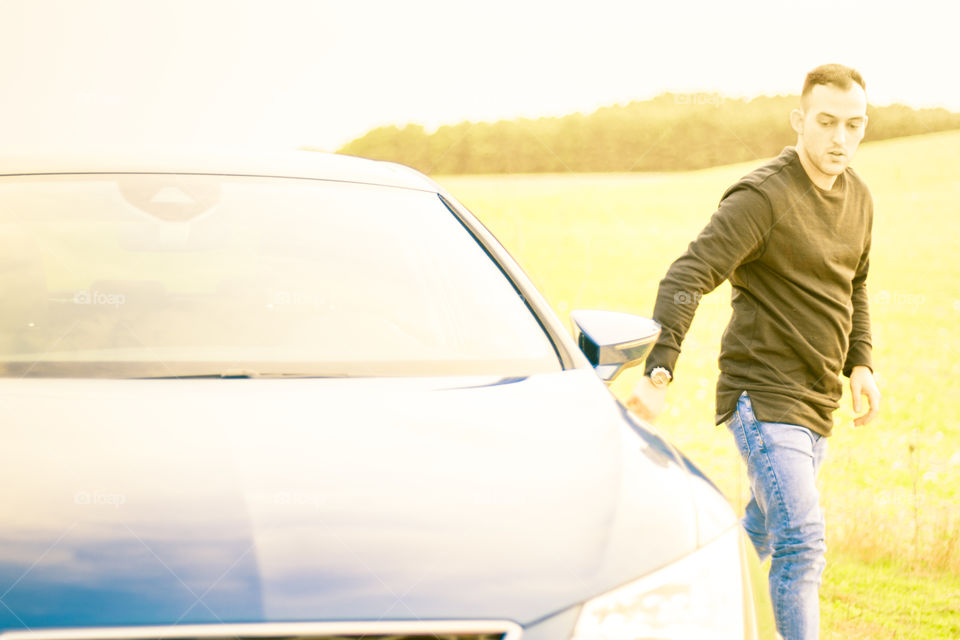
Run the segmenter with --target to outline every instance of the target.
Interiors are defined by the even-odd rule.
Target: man
[[[662,334],[648,357],[645,372],[626,405],[642,417],[652,421],[662,411],[683,340],[701,297],[729,278],[732,288],[732,317],[721,339],[715,420],[730,429],[746,464],[752,494],[742,523],[762,560],[771,556],[770,589],[778,630],[785,639],[817,638],[819,623],[818,591],[824,564],[824,525],[815,480],[842,392],[841,374],[848,376],[855,413],[860,414],[862,395],[866,395],[870,410],[854,419],[855,426],[869,423],[879,411],[880,394],[873,376],[868,298],[866,287],[873,215],[872,199],[866,185],[848,165],[862,139],[867,122],[865,84],[858,71],[834,63],[813,69],[805,78],[800,107],[789,115],[798,142],[729,188],[706,226],[660,282],[653,316],[662,326]]]

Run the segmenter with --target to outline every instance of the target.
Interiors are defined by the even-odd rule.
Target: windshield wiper
[[[339,378],[354,377],[347,374],[338,373],[332,374],[318,374],[302,372],[263,372],[247,369],[227,369],[219,372],[189,373],[178,375],[146,376],[134,376],[133,379],[226,379],[249,378]]]

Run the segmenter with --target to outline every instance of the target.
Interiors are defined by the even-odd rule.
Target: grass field
[[[862,147],[853,164],[874,192],[875,216],[869,279],[875,368],[883,399],[879,418],[866,427],[853,428],[849,389],[845,389],[820,481],[827,522],[828,563],[822,593],[824,638],[960,638],[960,335],[960,131],[873,143]],[[597,308],[651,315],[659,278],[708,220],[725,188],[760,162],[678,174],[572,174],[435,177],[497,234],[566,322],[572,309]],[[735,505],[741,508],[749,495],[742,466],[725,429],[713,425],[719,339],[730,314],[728,283],[704,298],[684,343],[665,413],[656,425],[713,477]],[[636,368],[623,374],[611,387],[624,400],[641,372]]]

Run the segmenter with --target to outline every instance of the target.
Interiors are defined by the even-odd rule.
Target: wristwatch
[[[659,365],[653,369],[648,375],[653,385],[658,388],[665,388],[672,379],[672,375],[668,369]]]

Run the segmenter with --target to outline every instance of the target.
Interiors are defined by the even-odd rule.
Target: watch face
[[[660,386],[665,386],[670,380],[670,375],[665,369],[659,368],[651,372],[651,380],[655,385]]]

